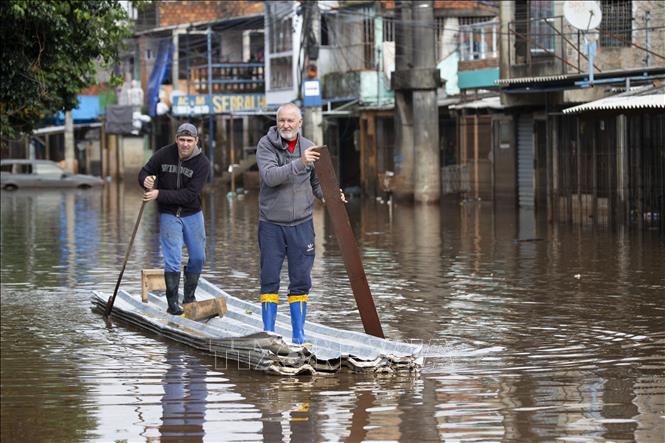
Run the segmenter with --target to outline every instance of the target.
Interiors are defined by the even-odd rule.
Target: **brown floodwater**
[[[330,377],[282,377],[265,375],[206,355],[143,330],[119,324],[107,329],[102,317],[89,309],[92,289],[112,294],[142,200],[134,181],[97,190],[1,192],[1,441],[350,441],[631,441],[663,443],[665,428],[665,242],[658,232],[550,224],[530,211],[499,210],[487,202],[430,206],[389,206],[373,200],[351,200],[348,209],[385,334],[389,339],[423,341],[425,354],[423,369],[417,374],[369,376],[345,373]],[[208,257],[203,276],[233,295],[252,301],[258,300],[257,195],[229,201],[222,187],[204,196]],[[317,248],[308,318],[335,327],[363,331],[331,225],[321,207],[315,213]],[[161,267],[155,205],[147,205],[121,286],[138,292],[141,268]]]

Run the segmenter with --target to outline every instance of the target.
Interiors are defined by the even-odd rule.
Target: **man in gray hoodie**
[[[259,224],[258,235],[260,254],[260,272],[262,315],[264,330],[274,332],[279,292],[281,270],[285,256],[288,260],[289,289],[288,293],[294,344],[305,343],[304,326],[308,297],[311,286],[311,272],[315,255],[315,237],[312,216],[314,197],[323,200],[323,194],[312,164],[318,159],[320,154],[312,142],[298,133],[303,120],[299,107],[288,102],[277,110],[277,122],[258,143],[256,156],[261,181],[259,196]]]

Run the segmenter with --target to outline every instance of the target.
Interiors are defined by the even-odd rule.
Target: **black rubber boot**
[[[188,272],[185,267],[184,278],[184,295],[183,304],[187,303],[191,303],[196,301],[195,297],[195,293],[200,275],[200,273],[194,273]]]
[[[174,315],[181,315],[184,311],[178,303],[178,290],[180,278],[180,272],[164,272],[166,287],[166,295],[168,306],[167,313]]]

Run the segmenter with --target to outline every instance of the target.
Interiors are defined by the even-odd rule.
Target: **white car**
[[[57,163],[47,160],[6,159],[0,161],[0,187],[4,190],[13,190],[21,188],[51,188],[56,187],[79,188],[90,188],[96,186],[100,186],[104,183],[101,178],[89,175],[77,174],[73,174],[62,169]]]

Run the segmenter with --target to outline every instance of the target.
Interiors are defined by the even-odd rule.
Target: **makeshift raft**
[[[262,331],[261,305],[239,300],[201,277],[196,293],[197,300],[205,300],[223,296],[229,311],[222,317],[215,317],[199,322],[166,313],[166,298],[149,292],[147,304],[141,301],[141,296],[134,296],[123,290],[118,290],[111,317],[122,320],[210,354],[230,365],[229,361],[237,362],[239,368],[255,370],[284,375],[319,374],[333,374],[343,370],[368,373],[388,373],[417,370],[422,364],[421,345],[386,340],[362,333],[338,329],[307,321],[305,325],[305,335],[311,346],[303,346],[290,343],[291,331],[290,316],[278,312],[275,333],[269,333]],[[93,290],[92,303],[95,310],[103,312],[109,296]]]

